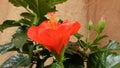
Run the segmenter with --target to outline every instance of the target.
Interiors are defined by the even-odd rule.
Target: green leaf
[[[23,25],[30,25],[28,26],[32,25],[32,22],[26,19],[19,19],[21,20],[17,21]]]
[[[78,33],[77,33],[73,35],[78,39],[79,39],[84,36]]]
[[[62,3],[68,0],[49,0],[48,5],[49,3],[49,6],[53,7],[57,4]]]
[[[113,53],[114,54],[110,54],[107,58],[107,62],[106,60],[107,63],[107,65],[108,67],[106,68],[120,68],[120,55]]]
[[[55,62],[54,64],[53,62],[50,68],[63,68],[63,64],[59,62]]]
[[[93,41],[92,45],[95,45],[100,44],[100,41],[105,38],[109,36],[106,35],[101,35],[103,36],[99,36]]]
[[[27,3],[25,0],[9,0],[9,2],[11,2],[14,6],[18,7],[22,7],[21,6],[26,8],[28,4]]]
[[[78,40],[77,44],[78,43],[82,48],[85,48],[87,44],[82,40]]]
[[[30,11],[33,11],[33,15],[35,16],[33,21],[34,25],[37,25],[43,21],[46,20],[45,16],[48,12],[55,11],[56,11],[55,8],[51,8],[49,5],[47,0],[25,0],[26,2],[27,3],[28,3]]]
[[[102,53],[101,52],[94,53],[89,55],[89,57],[88,57],[87,66],[88,68],[105,68],[104,65],[105,62],[104,61],[105,61],[105,58],[100,56],[102,56]],[[104,61],[102,62],[102,58]],[[103,54],[103,56],[105,55]],[[104,63],[103,62],[104,62]]]
[[[112,40],[110,40],[108,45],[102,48],[105,48],[103,49],[114,50],[120,50],[120,43],[116,41]]]
[[[22,50],[22,48],[25,43],[27,43],[28,36],[27,38],[26,31],[27,27],[26,26],[23,26],[19,27],[15,34],[14,34],[12,39],[10,43],[2,45],[0,45],[0,53],[3,54],[9,51],[16,50],[20,49],[21,52]],[[17,48],[18,48],[19,49],[17,49]]]
[[[98,46],[91,46],[90,48],[91,52],[95,52],[99,50]]]
[[[33,56],[34,45],[32,41],[28,41],[28,42],[24,44],[22,48],[23,52],[23,53],[27,53],[29,56],[31,60]]]
[[[24,17],[24,18],[32,21],[34,18],[35,17],[31,14],[27,12],[24,12],[19,15],[23,17]]]
[[[88,24],[88,30],[91,31],[93,27],[93,22],[90,20]]]
[[[104,20],[100,20],[97,25],[96,30],[96,31],[98,34],[102,33],[103,29],[104,30],[106,23],[106,21]]]
[[[104,50],[102,51],[98,51],[94,53],[89,55],[88,60],[88,64],[87,62],[88,66],[87,64],[88,68],[119,68],[120,66],[120,55],[116,53],[111,52],[108,50]]]
[[[30,58],[29,60],[28,56],[25,56],[21,54],[16,54],[18,55],[15,55],[11,57],[3,63],[0,67],[1,68],[18,68],[20,66],[28,66],[30,63]]]
[[[38,0],[38,3],[36,7],[38,8],[36,8],[37,10],[38,11],[34,10],[34,12],[38,15],[36,16],[40,19],[37,20],[39,20],[38,23],[44,21],[46,19],[45,16],[48,12],[55,11],[55,9],[50,7],[46,1],[44,0]]]
[[[14,47],[15,46],[11,43],[7,43],[9,44],[0,45],[0,54],[3,54],[13,49]]]
[[[13,20],[7,20],[3,22],[4,23],[0,25],[0,31],[2,31],[7,28],[9,27],[20,26],[20,24]]]
[[[54,11],[55,12],[56,11],[55,6],[57,4],[62,3],[67,0],[9,0],[14,6],[21,7],[21,6],[25,8],[29,13],[30,14],[25,14],[27,13],[23,14],[22,13],[22,17],[24,15],[24,17],[28,18],[28,15],[32,14],[33,16],[34,14],[34,19],[32,20],[33,24],[33,25],[37,25],[41,23],[42,21],[46,20],[45,15],[49,12],[53,12]]]
[[[21,28],[20,26],[14,35],[13,34],[12,42],[16,48],[17,48],[21,49],[25,43],[26,43],[28,38],[26,34],[26,28],[27,30],[26,26],[21,26]]]

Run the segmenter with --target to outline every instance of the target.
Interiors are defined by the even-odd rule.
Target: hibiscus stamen
[[[56,29],[57,21],[54,15],[56,13],[54,12],[50,12],[48,13],[49,15],[49,20],[50,26],[54,29]]]

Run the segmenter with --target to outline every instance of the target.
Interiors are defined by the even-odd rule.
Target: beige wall
[[[69,0],[63,4],[59,5],[57,5],[57,10],[58,8],[59,12],[58,11],[56,15],[58,19],[59,18],[60,18],[64,20],[67,19],[73,21],[73,20],[78,21],[80,22],[82,26],[80,32],[80,33],[85,34],[86,32],[86,28],[85,30],[86,24],[86,16],[85,12],[86,12],[84,8],[84,1],[82,0],[73,0],[75,1],[71,0]],[[16,19],[20,18],[19,14],[22,10],[23,11],[25,10],[21,8],[17,8],[13,6],[9,3],[8,4],[8,0],[0,0],[0,23],[1,25],[3,21],[7,19]],[[16,28],[10,28],[3,31],[5,32],[1,33],[0,34],[0,45],[10,42],[11,36],[11,35],[15,33]],[[5,62],[3,61],[5,60],[12,55],[13,55],[17,52],[9,52],[9,53],[2,55],[0,55],[0,66],[1,64],[1,63]]]

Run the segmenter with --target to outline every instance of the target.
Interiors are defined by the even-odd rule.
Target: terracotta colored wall
[[[68,1],[62,4],[58,5],[57,6],[57,10],[58,8],[59,12],[57,12],[56,17],[57,15],[57,19],[58,18],[64,19],[62,20],[68,19],[72,21],[73,20],[81,22],[82,27],[81,28],[80,32],[83,34],[87,33],[86,32],[86,28],[85,30],[86,24],[86,16],[85,12],[86,12],[84,8],[84,1],[82,0],[73,0],[75,1],[71,0],[68,0]],[[13,6],[9,3],[8,4],[8,0],[0,0],[0,25],[4,20],[9,19],[17,19],[21,17],[19,15],[21,11],[23,11],[25,10],[21,8],[17,8]],[[1,33],[0,34],[0,45],[10,42],[11,36],[11,35],[15,33],[15,30],[18,28],[9,28],[3,31],[5,32]],[[13,55],[17,52],[9,52],[9,53],[2,55],[0,55],[0,66],[1,64],[2,63],[12,55]],[[73,38],[72,38],[73,40],[75,39]]]

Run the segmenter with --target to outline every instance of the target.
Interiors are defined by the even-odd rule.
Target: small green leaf
[[[14,35],[13,34],[12,42],[16,48],[17,48],[21,49],[25,43],[26,43],[28,38],[26,34],[26,27],[21,26],[21,28],[20,26]]]
[[[100,20],[97,25],[96,30],[96,31],[98,34],[102,33],[103,29],[105,28],[106,22],[105,20]]]
[[[103,49],[114,50],[120,50],[120,43],[116,41],[112,40],[110,40],[108,45],[102,48],[105,48]]]
[[[78,33],[77,33],[73,35],[78,39],[79,39],[84,36]]]
[[[20,24],[13,20],[7,20],[3,22],[4,23],[0,25],[0,31],[2,31],[7,28],[9,27],[20,26]]]
[[[14,48],[14,44],[10,43],[2,45],[0,45],[0,54],[3,54],[13,49]]]
[[[33,48],[34,45],[32,41],[27,41],[23,46],[23,51],[28,52],[29,52],[29,50],[33,50],[34,46]],[[31,49],[31,48],[32,48],[33,49]]]
[[[19,19],[21,20],[17,21],[23,25],[30,25],[28,26],[32,25],[32,22],[26,19]]]
[[[28,41],[28,42],[24,44],[22,48],[23,52],[23,53],[27,53],[29,56],[31,60],[33,56],[34,45],[32,41]]]
[[[21,6],[26,8],[28,4],[27,3],[25,0],[9,0],[9,2],[13,4],[13,5],[17,7],[21,7]]]
[[[15,55],[11,57],[3,63],[0,67],[1,68],[18,68],[20,66],[28,66],[30,63],[30,58],[29,60],[28,56],[25,56],[21,54],[16,54],[18,55]]]
[[[31,14],[27,12],[24,12],[19,15],[23,17],[25,17],[23,18],[28,19],[32,21],[34,18],[35,17]]]
[[[91,31],[93,27],[93,22],[90,20],[88,24],[88,30]]]
[[[82,40],[78,40],[78,42],[77,42],[79,45],[80,46],[83,48],[86,47],[87,44]]]
[[[105,38],[109,36],[106,35],[101,35],[103,36],[99,36],[93,41],[92,45],[95,45],[100,44],[100,41]]]
[[[94,52],[99,50],[98,46],[91,46],[90,48],[91,52]]]

